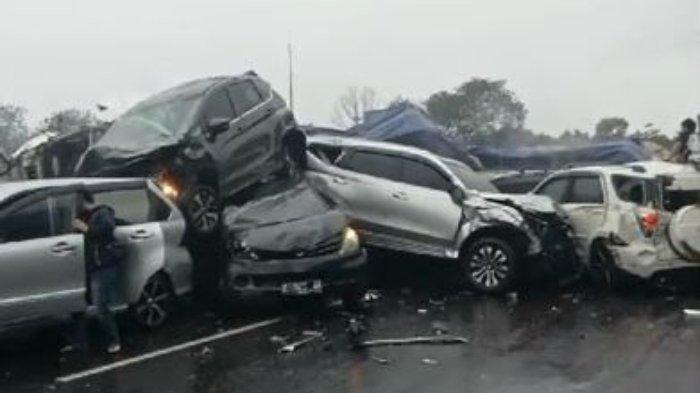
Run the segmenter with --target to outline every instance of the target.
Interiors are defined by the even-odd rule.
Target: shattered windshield
[[[489,181],[487,177],[474,171],[466,165],[460,163],[444,160],[443,162],[452,172],[456,176],[457,176],[466,188],[484,192],[498,192],[497,188]]]
[[[189,95],[176,97],[172,99],[153,103],[147,102],[137,106],[118,119],[99,142],[97,146],[107,146],[121,150],[138,151],[170,142],[174,139],[183,135],[190,127],[203,96],[203,92]]]

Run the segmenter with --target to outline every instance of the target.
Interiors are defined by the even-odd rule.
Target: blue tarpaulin
[[[479,168],[479,160],[485,169],[557,169],[566,165],[601,164],[621,164],[635,161],[648,160],[652,157],[645,147],[631,140],[625,140],[595,144],[579,147],[550,146],[523,148],[497,148],[469,145],[462,141],[448,137],[443,127],[431,119],[422,108],[409,102],[403,102],[385,109],[366,112],[364,122],[346,131],[347,135],[382,141],[386,141],[419,147],[434,153],[459,160],[475,168]]]

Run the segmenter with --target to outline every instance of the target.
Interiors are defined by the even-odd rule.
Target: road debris
[[[420,336],[403,338],[378,339],[363,341],[358,346],[365,347],[385,346],[398,345],[418,345],[422,344],[433,345],[460,344],[464,344],[468,343],[468,339],[460,336],[446,335],[439,335],[435,336]]]
[[[269,337],[269,341],[274,344],[287,344],[285,343],[289,340],[289,336],[286,336],[274,335]]]
[[[380,292],[377,290],[370,289],[365,293],[363,297],[363,301],[368,302],[373,302],[381,300],[382,296]]]
[[[316,331],[304,331],[303,334],[306,337],[295,342],[283,346],[277,351],[280,353],[288,353],[295,352],[299,348],[307,344],[312,341],[319,339],[323,337],[323,333]]]
[[[390,363],[390,361],[389,359],[373,355],[373,356],[370,357],[371,360],[377,363],[382,365],[386,365]]]
[[[686,317],[693,318],[700,318],[700,309],[684,309],[683,312]]]
[[[419,308],[418,310],[417,308],[417,313],[423,315],[427,314],[428,310],[424,308]]]
[[[446,303],[446,298],[438,299],[431,299],[433,298],[429,299],[429,304],[431,304],[433,306],[441,307],[445,305]]]
[[[424,358],[420,361],[424,364],[427,365],[438,365],[438,361],[434,359],[430,358]]]
[[[444,335],[448,333],[449,333],[449,328],[446,322],[437,320],[439,321],[433,321],[431,325],[432,328],[435,335]]]

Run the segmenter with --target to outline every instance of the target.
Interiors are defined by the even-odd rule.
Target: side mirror
[[[460,205],[467,199],[467,196],[465,192],[461,187],[456,186],[455,185],[450,192],[451,199],[457,204]]]
[[[207,131],[210,135],[214,136],[221,133],[228,131],[231,119],[225,118],[213,118],[208,120],[206,125]]]
[[[6,174],[10,171],[11,167],[10,161],[4,154],[0,152],[0,176],[2,176]]]

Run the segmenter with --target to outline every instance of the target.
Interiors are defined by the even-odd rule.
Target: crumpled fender
[[[479,197],[472,197],[464,202],[463,213],[463,222],[457,234],[456,244],[458,248],[475,233],[484,228],[497,228],[499,227],[518,231],[529,239],[528,250],[529,255],[538,254],[542,249],[542,245],[539,238],[528,224],[526,220],[523,216],[516,208],[509,206],[489,201]]]

